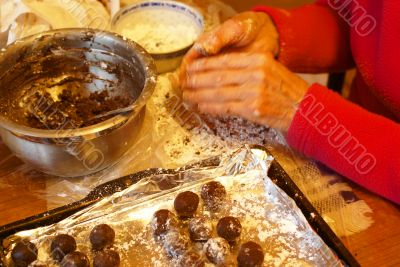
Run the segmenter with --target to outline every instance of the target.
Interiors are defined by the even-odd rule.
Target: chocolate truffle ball
[[[226,192],[225,188],[221,183],[214,181],[208,183],[203,185],[201,189],[201,196],[204,202],[206,207],[211,211],[215,212],[219,210],[223,203],[226,197]]]
[[[61,234],[56,236],[53,240],[51,244],[51,254],[53,259],[59,262],[64,258],[64,256],[76,250],[76,243],[75,238],[71,236],[66,234]]]
[[[89,237],[91,242],[93,250],[101,250],[105,248],[110,247],[113,245],[115,237],[115,233],[113,229],[109,226],[106,224],[101,224],[96,226],[92,229],[92,230]]]
[[[230,246],[228,242],[224,239],[219,237],[215,238],[213,238],[208,240],[205,244],[203,249],[205,254],[209,260],[213,263],[218,265],[223,264],[225,263],[227,259],[230,254]]]
[[[175,231],[170,231],[164,235],[163,244],[165,250],[170,257],[178,258],[180,256],[184,254],[188,251],[190,244],[190,240],[187,235],[178,231],[174,230]]]
[[[61,262],[61,266],[64,267],[89,267],[90,265],[90,263],[88,257],[84,254],[78,251],[73,251],[75,252],[70,253],[65,256]]]
[[[173,213],[168,210],[163,209],[165,210],[158,210],[153,216],[153,218],[151,222],[151,227],[153,231],[155,237],[159,238],[161,236],[165,234],[172,229],[176,228],[178,224],[177,218],[176,217]]]
[[[192,251],[190,251],[181,256],[178,261],[177,266],[180,267],[204,267],[205,265],[205,260],[198,254]]]
[[[234,241],[240,236],[242,228],[240,221],[237,218],[228,216],[220,219],[217,225],[217,232],[220,237],[224,238],[228,241]]]
[[[199,198],[197,194],[194,193],[189,191],[185,191],[178,194],[174,202],[174,207],[177,213],[180,217],[192,217],[196,211],[198,207],[199,202]]]
[[[261,267],[263,263],[264,259],[264,254],[262,249],[260,245],[254,242],[250,241],[249,242],[242,244],[239,250],[237,258],[238,263],[239,267]]]
[[[38,250],[34,244],[28,241],[24,240],[19,242],[18,242],[13,249],[11,254],[14,264],[19,267],[23,267],[27,266],[31,263],[37,259]]]
[[[94,255],[93,262],[93,267],[116,267],[120,266],[120,258],[119,254],[115,251],[111,250],[105,250],[103,251],[98,252]]]
[[[189,222],[189,231],[191,240],[196,241],[206,241],[211,238],[212,234],[212,224],[210,220],[205,217],[195,217],[197,218],[192,218]]]

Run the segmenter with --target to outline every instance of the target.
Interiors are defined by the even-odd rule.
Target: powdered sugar
[[[177,78],[172,74],[167,74],[159,77],[157,85],[151,101],[148,106],[154,116],[155,126],[155,131],[154,135],[159,137],[160,146],[157,149],[157,154],[162,161],[164,166],[169,167],[177,167],[192,162],[231,151],[244,144],[255,144],[266,145],[268,140],[276,139],[278,143],[282,141],[276,132],[264,126],[258,125],[237,117],[223,118],[215,118],[205,115],[200,115],[195,112],[184,104],[180,96],[179,90],[175,89],[173,80]]]
[[[212,238],[207,241],[204,246],[204,252],[207,256],[207,258],[211,260],[214,264],[221,265],[225,263],[230,254],[230,246],[228,242],[224,239],[219,237],[215,237],[217,238]]]
[[[115,27],[115,31],[132,40],[138,43],[146,49],[150,53],[159,54],[173,52],[190,46],[198,37],[201,33],[202,29],[189,15],[170,8],[146,8],[142,10],[137,9],[132,13],[125,14],[120,20]]]

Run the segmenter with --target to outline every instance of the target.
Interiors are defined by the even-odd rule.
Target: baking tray
[[[218,166],[220,162],[218,156],[188,165],[177,170],[167,169],[150,169],[116,179],[98,186],[91,191],[86,197],[81,200],[52,210],[44,213],[40,214],[9,224],[0,227],[0,237],[1,245],[3,239],[20,231],[27,230],[49,225],[56,223],[110,195],[123,190],[144,178],[155,175],[164,174],[175,174],[180,170],[202,167]],[[276,160],[274,160],[271,165],[268,174],[272,181],[290,196],[296,203],[312,227],[328,246],[333,250],[344,265],[349,266],[361,266],[360,265],[315,209],[312,205]],[[250,146],[253,148],[259,149],[271,154],[266,148],[259,146]],[[3,253],[3,247],[0,245],[1,253]]]

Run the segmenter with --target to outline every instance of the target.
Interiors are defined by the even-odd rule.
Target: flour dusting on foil
[[[5,261],[11,262],[9,252],[16,240],[22,237],[30,239],[39,248],[39,262],[53,266],[49,257],[49,248],[52,238],[58,233],[67,233],[75,237],[78,245],[78,250],[88,255],[89,259],[93,259],[88,236],[93,227],[102,223],[107,223],[116,231],[116,237],[114,247],[121,255],[121,266],[150,266],[175,266],[175,262],[168,257],[159,243],[154,237],[149,224],[155,211],[162,209],[168,209],[173,211],[173,201],[178,193],[189,190],[199,194],[202,185],[210,181],[219,181],[225,186],[228,196],[221,210],[217,213],[212,213],[205,210],[201,201],[197,213],[207,217],[211,220],[214,230],[213,236],[216,237],[215,228],[218,219],[228,215],[237,217],[241,222],[243,229],[239,240],[232,248],[232,257],[235,258],[240,243],[251,240],[260,244],[263,248],[265,255],[264,266],[340,266],[340,262],[329,248],[312,229],[299,209],[291,199],[279,188],[272,181],[266,174],[273,159],[262,150],[245,147],[231,154],[220,156],[220,166],[177,170],[176,173],[155,175],[145,178],[121,192],[116,193],[56,224],[19,233],[4,240],[2,244],[8,244],[8,254]],[[195,243],[192,248],[202,253],[202,243]],[[171,189],[161,191],[160,185],[176,185]]]

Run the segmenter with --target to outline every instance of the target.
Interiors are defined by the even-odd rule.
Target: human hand
[[[235,16],[213,31],[202,36],[190,51],[184,59],[180,71],[180,82],[183,93],[183,97],[185,101],[195,106],[202,112],[217,115],[234,115],[243,117],[251,121],[277,128],[283,131],[287,130],[295,113],[296,107],[309,87],[307,83],[274,59],[279,49],[278,34],[269,16],[263,13],[246,12]]]
[[[196,105],[199,111],[214,115],[233,115],[242,117],[254,122],[273,127],[286,133],[288,129],[296,111],[296,107],[305,94],[309,87],[306,81],[290,71],[284,66],[273,58],[271,53],[227,53],[217,56],[200,58],[187,65],[186,71],[187,75],[185,80],[181,81],[181,85],[184,89],[183,94],[184,100],[192,105]]]
[[[223,50],[226,52],[230,50],[234,50],[237,52],[263,52],[270,53],[276,56],[279,50],[279,40],[278,33],[270,17],[266,13],[245,12],[237,15],[228,20],[215,29],[201,36],[184,58],[180,70],[180,79],[184,79],[186,72],[186,66],[198,58],[205,56],[210,56],[218,54]]]

